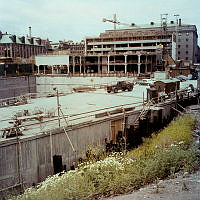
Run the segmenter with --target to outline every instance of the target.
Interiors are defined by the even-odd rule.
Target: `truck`
[[[131,91],[133,90],[133,86],[134,84],[129,82],[123,81],[118,81],[117,84],[113,85],[111,85],[107,86],[107,92],[110,93],[112,92],[117,93],[119,90],[126,91],[126,90]]]

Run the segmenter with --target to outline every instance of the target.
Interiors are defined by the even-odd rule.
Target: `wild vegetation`
[[[120,193],[139,188],[142,186],[157,180],[170,176],[174,176],[176,172],[183,171],[192,172],[197,169],[200,163],[200,150],[196,147],[191,145],[192,141],[192,133],[196,119],[186,115],[172,122],[169,126],[157,133],[153,134],[152,138],[148,138],[144,139],[143,144],[136,149],[129,152],[113,153],[105,157],[103,155],[101,160],[96,160],[95,151],[90,149],[90,154],[92,155],[88,161],[79,165],[76,169],[62,174],[49,177],[43,182],[34,188],[27,189],[23,194],[10,199],[25,200],[42,200],[46,199],[50,200],[77,199],[93,199],[97,197],[108,195],[116,193]],[[99,158],[99,151],[97,157]]]

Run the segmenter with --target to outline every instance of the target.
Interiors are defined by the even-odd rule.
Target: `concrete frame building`
[[[130,72],[139,74],[142,73],[149,73],[155,70],[157,70],[159,65],[162,66],[162,57],[160,52],[159,54],[159,45],[164,46],[165,51],[175,60],[182,60],[186,66],[197,62],[198,58],[198,49],[197,38],[198,40],[197,30],[195,25],[189,25],[181,24],[181,18],[176,23],[172,21],[166,25],[165,30],[161,24],[156,24],[152,22],[148,25],[143,25],[127,29],[106,30],[104,33],[102,33],[97,37],[86,38],[85,45],[86,65],[93,69],[93,71],[98,72],[100,71],[109,73],[117,71]]]
[[[159,54],[159,45],[164,46],[167,51],[172,55],[173,46],[175,46],[174,38],[172,33],[167,33],[162,30],[164,29],[147,31],[143,32],[139,30],[138,31],[125,29],[120,29],[118,30],[109,30],[104,33],[101,33],[99,37],[95,38],[86,38],[86,47],[85,51],[86,55],[86,64],[91,65],[96,63],[89,62],[87,64],[87,57],[89,57],[88,60],[97,60],[98,65],[97,69],[100,68],[103,73],[107,72],[108,73],[118,71],[128,72],[136,74],[145,73],[151,73],[156,70],[156,65],[160,64],[162,63],[158,63],[157,55]],[[90,57],[94,57],[93,59]]]

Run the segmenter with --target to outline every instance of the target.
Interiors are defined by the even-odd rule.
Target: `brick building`
[[[0,32],[0,57],[22,58],[29,58],[32,56],[33,56],[41,54],[45,54],[48,50],[50,44],[48,40],[44,40],[40,38],[36,37],[32,37],[18,36],[11,34],[6,33],[4,34]]]

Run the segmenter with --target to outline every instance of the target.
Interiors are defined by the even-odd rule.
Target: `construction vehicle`
[[[133,83],[128,82],[124,81],[121,81],[117,82],[117,84],[113,85],[111,85],[107,86],[107,91],[108,93],[112,92],[117,93],[119,90],[126,91],[126,90],[131,91],[133,90]]]

